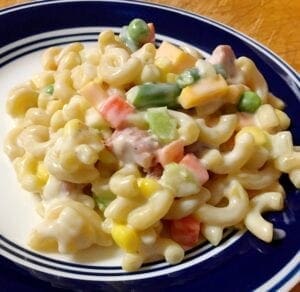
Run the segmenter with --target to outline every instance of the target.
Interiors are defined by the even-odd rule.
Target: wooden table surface
[[[242,0],[156,0],[148,1],[176,7],[190,11],[201,15],[206,16],[223,23],[229,25],[238,30],[257,40],[275,52],[300,73],[300,0]],[[0,0],[0,8],[6,7],[27,2],[26,0]],[[292,290],[295,292],[300,292],[300,285],[298,285]]]
[[[300,73],[300,0],[242,0],[152,0],[147,2],[154,2],[177,7],[202,15],[206,16],[231,26],[240,31],[252,37],[268,47],[280,56]],[[0,8],[27,2],[26,0],[0,0]]]

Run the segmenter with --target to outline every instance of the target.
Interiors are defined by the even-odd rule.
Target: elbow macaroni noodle
[[[185,55],[194,60],[201,79],[216,80],[219,74],[216,67],[195,50],[188,47],[178,48],[165,56],[157,56],[158,48],[151,42],[146,43],[133,53],[120,37],[109,31],[100,32],[97,47],[87,48],[81,43],[70,44],[63,48],[53,47],[46,50],[42,58],[43,71],[10,92],[7,102],[7,113],[17,120],[16,126],[7,134],[4,150],[12,162],[21,186],[27,191],[39,194],[41,199],[39,210],[42,221],[30,234],[29,247],[42,251],[57,251],[61,253],[75,253],[96,244],[104,247],[116,243],[124,252],[122,267],[129,272],[139,269],[144,262],[162,256],[169,264],[176,264],[182,261],[185,247],[172,232],[169,225],[189,218],[201,224],[200,233],[213,245],[220,244],[225,229],[242,225],[257,237],[266,242],[273,241],[273,225],[262,217],[262,212],[283,210],[285,192],[279,181],[281,173],[287,173],[295,186],[300,189],[300,148],[294,147],[291,134],[288,130],[290,119],[283,111],[284,103],[269,92],[267,83],[252,60],[246,57],[238,57],[231,65],[230,76],[223,80],[227,87],[222,96],[207,100],[203,104],[188,110],[170,108],[165,112],[175,124],[176,138],[183,142],[181,151],[170,153],[179,175],[175,179],[187,181],[172,181],[164,171],[165,165],[159,165],[157,151],[164,146],[150,129],[145,108],[137,109],[127,104],[128,116],[125,124],[115,127],[110,124],[112,118],[117,119],[122,118],[122,106],[112,104],[112,108],[117,111],[106,115],[103,104],[112,96],[125,97],[125,93],[133,86],[150,82],[154,83],[175,82],[178,74],[175,68]],[[262,101],[255,113],[239,113],[236,106],[242,94],[250,90],[256,92]],[[114,132],[119,132],[118,141],[125,144],[115,153],[111,141]],[[196,157],[191,169],[181,161],[184,154],[192,154]],[[195,178],[200,168],[195,167],[195,163],[207,172],[210,178],[205,179],[200,175],[201,184]],[[139,131],[139,137],[133,139],[120,134],[125,127],[131,127],[130,135],[135,135]],[[191,186],[190,190],[184,190],[184,195],[177,193],[181,186]],[[132,161],[128,161],[128,153],[123,153],[129,146],[132,151]],[[143,141],[154,141],[156,146],[145,146]],[[94,99],[96,85],[102,89]],[[212,85],[207,80],[204,91]],[[147,157],[147,167],[140,166]]]

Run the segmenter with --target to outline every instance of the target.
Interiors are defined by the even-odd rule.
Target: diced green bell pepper
[[[170,163],[165,166],[160,181],[162,185],[168,188],[173,192],[176,197],[181,197],[188,196],[193,194],[197,194],[200,190],[200,185],[196,178],[191,171],[184,166],[180,164],[176,163]]]
[[[116,195],[110,191],[108,185],[103,185],[100,189],[100,191],[98,188],[98,193],[93,195],[95,201],[99,209],[100,209],[103,213],[106,208],[116,197]]]
[[[147,120],[149,124],[151,132],[163,143],[165,144],[170,142],[176,139],[178,134],[177,131],[177,123],[176,119],[175,119],[170,116],[166,107],[162,107],[160,108],[149,108],[147,111]]]

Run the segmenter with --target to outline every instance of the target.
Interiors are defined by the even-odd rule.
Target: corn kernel
[[[43,162],[40,161],[38,164],[36,174],[37,177],[40,185],[43,186],[45,185],[48,180],[49,176],[48,170],[46,168]]]
[[[139,250],[140,244],[140,240],[137,233],[131,226],[119,224],[114,223],[111,231],[112,237],[116,244],[122,249],[127,252],[131,253],[135,253]]]
[[[254,139],[256,144],[260,146],[267,146],[268,142],[268,137],[265,132],[261,129],[257,127],[253,126],[248,126],[243,128],[238,132],[237,136],[242,134],[244,133],[248,133],[252,135]]]
[[[154,193],[160,189],[160,185],[157,181],[157,180],[149,178],[138,178],[137,182],[138,184],[138,186],[142,195],[147,198],[154,194]]]

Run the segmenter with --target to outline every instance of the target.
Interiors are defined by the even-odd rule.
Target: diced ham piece
[[[231,47],[227,45],[219,45],[213,51],[211,56],[207,58],[208,62],[214,65],[220,65],[223,69],[225,72],[227,76],[227,82],[230,84],[237,84],[244,83],[244,77],[243,73],[239,67],[235,64],[236,57]]]
[[[148,23],[149,31],[150,31],[148,39],[147,38],[146,43],[149,42],[154,43],[155,41],[155,27],[153,23]]]
[[[151,167],[155,165],[156,161],[156,152],[159,147],[159,143],[154,137],[149,135],[148,131],[141,130],[135,127],[130,127],[120,130],[116,130],[107,142],[108,147],[112,150],[119,160],[123,161],[125,163],[135,163],[139,165],[145,169],[149,169]]]
[[[118,95],[113,95],[115,96],[111,96],[104,101],[100,106],[98,110],[105,120],[109,123],[112,128],[121,128],[125,126],[128,115],[134,112],[134,108],[125,101],[123,97]]]
[[[231,47],[227,45],[220,45],[215,48],[210,57],[208,57],[207,61],[212,64],[215,65],[221,65],[229,77],[235,76],[236,70],[234,62],[236,58],[236,57]]]

